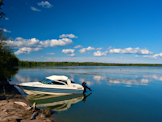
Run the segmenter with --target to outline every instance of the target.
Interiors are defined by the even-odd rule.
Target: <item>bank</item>
[[[35,111],[31,110],[28,110],[24,109],[24,107],[18,104],[15,104],[15,102],[22,102],[28,105],[28,106],[32,106],[30,102],[26,100],[24,96],[13,86],[15,85],[8,84],[10,83],[6,80],[8,79],[4,79],[0,81],[0,122],[32,122],[54,122],[54,118],[50,117],[52,116],[45,117],[45,115],[43,118],[41,114],[37,114],[39,115],[34,118],[36,119],[31,120],[31,118],[33,114]],[[40,109],[39,111],[41,111]]]

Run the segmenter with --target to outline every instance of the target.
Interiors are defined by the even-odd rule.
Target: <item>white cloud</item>
[[[39,11],[37,12],[42,11],[40,9],[33,7],[31,7],[31,10],[35,11]]]
[[[68,44],[72,43],[72,40],[67,38],[62,38],[64,39],[55,40],[57,39],[52,39],[51,42],[50,46],[53,47],[64,46]]]
[[[95,50],[95,48],[90,46],[87,48],[85,49],[89,51],[91,50]]]
[[[95,48],[90,46],[89,47],[80,49],[79,52],[82,53],[86,53],[86,51],[96,50],[95,49]]]
[[[49,40],[41,41],[35,38],[28,39],[24,39],[21,37],[17,37],[15,40],[15,41],[10,40],[6,41],[8,45],[13,47],[14,48],[20,49],[14,53],[17,54],[29,54],[30,52],[37,51],[36,49],[42,49],[44,47],[55,47],[64,46],[69,44],[72,43],[72,40],[68,38],[58,39],[60,40],[54,39]]]
[[[139,47],[135,48],[134,48],[128,47],[130,48],[120,49],[119,48],[117,49],[113,48],[115,49],[110,49],[109,52],[112,53],[123,53],[136,54],[146,54],[144,55],[148,54],[152,54],[152,52],[147,49],[143,48],[145,49],[140,49]]]
[[[68,56],[75,56],[74,51],[76,50],[72,49],[63,49],[62,52],[66,54],[68,54]]]
[[[10,19],[6,17],[5,20],[9,20]]]
[[[142,56],[148,58],[158,59],[162,58],[162,53],[158,53],[160,54],[150,55],[149,55]]]
[[[42,50],[42,48],[32,48],[28,47],[24,47],[22,48],[18,48],[20,49],[13,54],[17,54],[15,55],[23,54],[28,54],[32,52],[36,52]]]
[[[86,48],[82,48],[84,49],[80,49],[79,52],[82,53],[86,53]]]
[[[78,38],[78,36],[76,36],[73,34],[63,34],[58,37],[60,38],[68,38],[66,37],[73,38]]]
[[[110,49],[109,52],[112,53],[121,53],[121,49]]]
[[[39,3],[36,3],[40,6],[44,7],[45,8],[50,8],[54,6],[52,5],[47,1],[43,1]]]
[[[25,47],[55,47],[64,46],[69,44],[72,43],[72,40],[68,38],[58,39],[60,40],[54,39],[42,41],[37,40],[39,39],[34,38],[28,39],[24,39],[21,37],[17,37],[15,40],[15,41],[8,40],[7,43],[11,46],[16,47],[14,48],[18,47],[16,48]]]
[[[55,47],[64,46],[69,44],[72,43],[72,40],[68,38],[64,38],[62,39],[58,39],[60,40],[55,39],[43,41],[40,41],[40,44],[45,47],[49,47],[50,46],[51,47]]]
[[[11,33],[11,31],[6,30],[8,29],[3,29],[4,32]]]
[[[81,48],[83,46],[80,45],[76,45],[78,46],[74,46],[74,48]]]
[[[102,50],[104,48],[101,47],[99,48],[95,49],[97,50]]]
[[[27,39],[23,39],[22,37],[18,37],[14,40],[16,41],[9,40],[7,41],[8,45],[9,45],[16,48],[29,47],[37,47],[39,44],[39,40],[35,38]]]
[[[67,54],[74,53],[75,50],[73,49],[63,49],[62,52]]]
[[[49,55],[55,55],[55,53],[46,53]]]
[[[103,52],[99,51],[95,52],[92,54],[95,56],[104,56],[102,55],[106,56],[108,53],[108,51]]]

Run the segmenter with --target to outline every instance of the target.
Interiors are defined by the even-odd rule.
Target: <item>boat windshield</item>
[[[63,82],[67,84],[67,81],[65,80],[57,80]]]
[[[71,83],[75,83],[75,82],[71,80]]]
[[[41,80],[40,82],[44,84],[48,84],[59,85],[66,85],[63,83],[52,80],[48,79],[44,78],[46,79]]]

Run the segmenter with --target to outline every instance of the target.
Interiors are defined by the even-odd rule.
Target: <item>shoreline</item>
[[[38,114],[38,116],[36,116],[34,120],[31,120],[31,116],[33,115],[34,111],[30,110],[25,110],[23,106],[13,103],[16,102],[22,102],[28,105],[29,106],[31,106],[31,103],[27,100],[25,98],[14,86],[15,85],[10,85],[8,81],[6,80],[1,80],[0,83],[0,121],[3,122],[31,122],[29,121],[36,122],[54,122],[54,118],[49,116],[50,117],[42,117],[41,114]]]
[[[33,61],[19,61],[19,63],[18,67],[30,67],[45,66],[134,66],[149,67],[147,66],[152,67],[162,67],[162,64],[154,63],[155,64],[143,63],[111,63],[95,62],[48,62],[44,61],[46,62],[41,61],[43,62],[39,61],[41,62]]]

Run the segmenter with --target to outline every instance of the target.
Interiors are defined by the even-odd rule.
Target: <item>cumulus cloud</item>
[[[80,45],[76,45],[78,46],[74,46],[74,48],[81,48],[83,46]]]
[[[120,49],[121,48],[115,49],[117,48],[111,49],[110,48],[109,53],[121,53],[134,54],[146,54],[144,55],[148,54],[152,54],[152,52],[147,49],[143,48],[145,49],[143,49],[138,48],[140,47],[134,48],[128,47],[130,48]]]
[[[95,50],[95,48],[90,46],[87,48],[85,49],[89,51],[91,50]]]
[[[86,48],[82,48],[84,49],[80,49],[79,52],[82,53],[86,53]]]
[[[78,38],[78,36],[76,36],[73,34],[63,34],[58,37],[60,38],[68,38],[66,37],[73,38]]]
[[[19,48],[22,47],[55,47],[64,46],[69,44],[72,43],[72,40],[67,38],[65,38],[57,40],[58,39],[53,39],[49,40],[41,41],[35,38],[28,39],[24,39],[21,37],[17,37],[15,40],[15,41],[8,40],[7,43],[11,46]]]
[[[72,43],[72,40],[68,38],[58,39],[60,40],[54,39],[49,40],[41,41],[35,38],[28,39],[24,39],[21,37],[17,37],[14,41],[10,40],[6,41],[8,45],[13,47],[14,48],[20,49],[16,52],[14,53],[18,55],[21,54],[28,54],[34,51],[38,51],[45,47],[55,47],[64,46],[69,44]]]
[[[24,48],[19,48],[19,50],[15,52],[16,55],[23,54],[28,54],[32,52],[36,52],[42,50],[42,48],[34,48],[26,47],[22,47]]]
[[[74,51],[76,50],[74,49],[63,49],[62,52],[66,54],[68,54],[68,56],[75,56]]]
[[[55,53],[46,53],[49,55],[55,55]]]
[[[37,8],[33,7],[31,7],[31,10],[40,12],[41,10]]]
[[[106,56],[108,53],[108,51],[103,52],[99,51],[95,52],[92,54],[95,56]]]
[[[73,49],[63,49],[62,52],[67,54],[72,53],[74,53],[75,50]]]
[[[40,6],[44,7],[45,8],[50,8],[54,6],[52,5],[47,1],[43,1],[39,3],[36,3]]]
[[[95,50],[95,48],[90,46],[89,47],[80,49],[79,52],[82,53],[86,53],[88,51]]]
[[[8,45],[9,45],[16,48],[29,47],[37,47],[39,44],[39,40],[35,38],[27,39],[23,39],[22,37],[18,37],[14,40],[16,41],[9,40],[7,41]]]
[[[162,58],[162,53],[158,53],[160,54],[150,55],[149,55],[142,56],[148,58],[158,59]]]
[[[3,31],[7,33],[11,33],[11,31],[6,30],[8,29],[3,29]]]
[[[56,39],[48,40],[44,41],[40,41],[40,44],[45,47],[51,46],[49,47],[55,47],[64,46],[69,44],[72,43],[72,40],[68,38],[63,38],[58,40]]]

